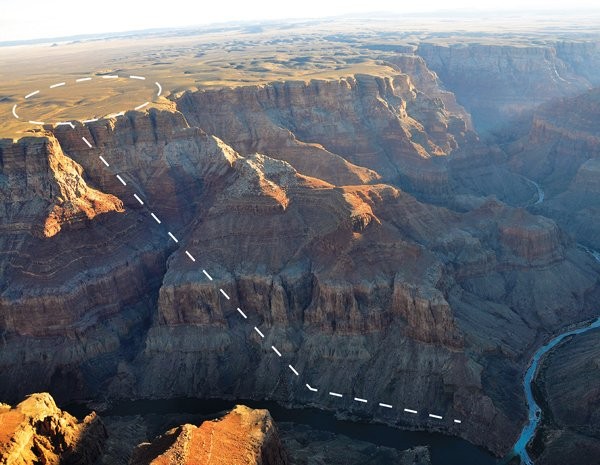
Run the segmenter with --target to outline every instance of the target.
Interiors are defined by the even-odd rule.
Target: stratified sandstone
[[[287,453],[282,446],[276,426],[267,410],[254,410],[242,405],[238,405],[223,417],[213,421],[205,421],[199,426],[187,424],[168,431],[151,442],[139,445],[135,450],[130,461],[130,465],[186,465],[211,463],[217,465],[288,465]]]
[[[4,232],[32,229],[46,237],[51,237],[58,233],[65,224],[74,224],[93,219],[96,215],[112,211],[123,212],[122,202],[115,196],[90,188],[82,177],[82,167],[64,154],[58,142],[50,133],[43,137],[34,137],[24,138],[15,143],[8,139],[0,140],[0,164],[4,177],[0,185],[0,199],[4,220],[2,227]]]
[[[32,394],[14,408],[3,404],[0,410],[0,465],[32,465],[41,464],[52,465],[65,464],[92,465],[100,454],[106,435],[106,431],[100,419],[93,412],[80,422],[74,417],[58,408],[50,395],[46,393]]]
[[[417,89],[429,98],[439,98],[443,103],[444,107],[448,112],[457,116],[466,126],[470,130],[474,130],[471,115],[457,102],[455,93],[446,90],[435,72],[428,68],[425,61],[422,57],[412,54],[403,54],[387,57],[387,61],[397,66],[400,72],[409,76]],[[458,120],[453,122],[457,124]]]
[[[442,100],[420,92],[407,74],[399,74],[391,79],[361,74],[338,80],[290,81],[265,85],[185,93],[176,103],[189,122],[221,138],[243,155],[258,152],[287,161],[302,174],[321,179],[336,185],[367,183],[381,179],[403,183],[413,189],[435,192],[447,190],[447,176],[443,167],[428,159],[450,154],[467,136],[467,122],[463,121],[464,111],[455,114],[445,108]]]

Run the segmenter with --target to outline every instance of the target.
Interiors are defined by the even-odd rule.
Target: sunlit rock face
[[[0,403],[0,462],[4,465],[32,465],[41,463],[51,465],[57,465],[63,463],[77,463],[83,465],[92,465],[101,453],[107,434],[103,424],[99,417],[92,413],[80,421],[68,413],[59,409],[50,395],[45,392],[31,395],[14,407]]]

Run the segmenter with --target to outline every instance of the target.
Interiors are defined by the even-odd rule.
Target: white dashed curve
[[[48,86],[48,89],[54,89],[68,85],[68,81],[63,81]],[[58,121],[60,122],[50,123],[56,126],[69,125],[74,129],[75,127],[72,121]],[[117,118],[125,115],[125,111],[122,111],[105,116],[106,119]],[[41,91],[39,89],[25,95],[24,98],[29,99],[40,94]],[[48,122],[32,119],[27,121],[31,124],[43,126]],[[85,82],[92,81],[93,77],[87,77],[75,79],[75,84]],[[147,101],[133,108],[136,112],[148,106],[151,102]],[[18,104],[15,104],[12,109],[12,114],[16,120],[21,118],[17,113]],[[118,75],[102,75],[101,79],[119,79],[123,77]],[[146,80],[144,76],[131,75],[127,78],[135,80]],[[94,118],[81,121],[85,124],[97,121],[101,118]],[[162,91],[161,85],[157,82],[158,90],[157,97],[161,95]]]

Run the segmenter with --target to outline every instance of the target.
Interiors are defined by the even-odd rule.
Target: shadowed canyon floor
[[[75,57],[97,43],[61,43],[50,52],[64,69],[18,81],[19,66],[2,74],[0,110],[9,114],[15,102],[52,75],[51,82],[90,74],[99,85],[86,95],[58,94],[53,102],[41,95],[27,104],[42,117],[73,118],[73,127],[50,125],[23,133],[14,118],[2,126],[0,146],[0,371],[10,374],[0,381],[0,399],[14,404],[31,392],[49,391],[59,402],[181,398],[271,399],[289,406],[312,406],[363,420],[460,436],[500,456],[509,452],[527,417],[521,382],[532,353],[554,333],[599,314],[600,265],[586,249],[600,249],[598,141],[600,38],[563,28],[550,33],[530,27],[511,34],[497,31],[433,32],[416,41],[414,32],[394,33],[390,24],[374,22],[365,37],[348,30],[350,19],[326,33],[319,22],[299,26],[291,33],[273,26],[257,33],[229,30],[173,33],[169,47],[156,35],[104,39],[96,63]],[[583,416],[575,429],[558,401],[574,389],[558,374],[569,362],[556,351],[544,366],[542,391],[552,414],[533,450],[544,461],[554,438],[576,435],[589,457],[597,444],[594,415]],[[156,444],[140,447],[135,463],[160,463],[153,452],[166,445],[207,454],[205,437],[222,422],[166,431]],[[136,89],[101,88],[103,73],[144,74],[164,84],[165,94],[139,111],[131,110],[140,100]],[[599,404],[591,382],[578,385],[587,411]],[[317,436],[307,431],[305,458],[315,454]],[[593,351],[583,341],[573,349],[584,363]],[[131,109],[117,118],[80,122],[113,111]],[[429,463],[429,454],[414,453],[406,463]],[[400,453],[382,450],[378,464]],[[276,454],[265,463],[286,463]],[[46,45],[29,47],[32,57]]]

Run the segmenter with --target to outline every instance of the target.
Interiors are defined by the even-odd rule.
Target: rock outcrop
[[[187,424],[168,431],[151,442],[139,445],[135,450],[130,461],[130,465],[159,465],[163,464],[186,465],[209,463],[224,465],[285,465],[289,464],[288,455],[282,445],[275,424],[267,410],[254,410],[242,405],[238,405],[223,417],[213,421],[205,421],[199,426]]]
[[[80,422],[74,417],[58,408],[50,394],[43,393],[30,395],[15,407],[0,403],[0,465],[33,465],[37,464],[58,465],[93,465],[100,454],[106,437],[106,431],[101,421],[93,412]]]
[[[80,224],[85,220],[91,220],[97,215],[113,211],[123,212],[122,202],[115,196],[90,188],[82,177],[82,167],[64,154],[58,142],[50,133],[43,136],[23,138],[14,144],[10,139],[0,140],[0,165],[3,177],[0,183],[0,199],[3,219],[2,232],[11,232],[32,230],[46,237],[51,237],[58,233],[65,224]]]
[[[386,61],[396,66],[400,72],[408,75],[418,91],[422,93],[429,98],[437,98],[442,101],[445,109],[461,119],[469,130],[474,130],[471,114],[462,106],[457,102],[455,93],[445,89],[437,74],[430,69],[422,57],[414,54],[415,49],[411,51],[414,53],[399,54],[386,57]]]
[[[379,180],[394,181],[409,189],[437,192],[447,190],[447,176],[443,166],[429,159],[451,154],[468,136],[468,119],[463,111],[456,114],[445,108],[443,100],[420,91],[405,73],[390,78],[367,75],[358,75],[338,80],[314,80],[307,82],[296,81],[228,89],[188,92],[177,100],[177,105],[190,123],[218,136],[243,155],[259,152],[288,162],[300,173],[338,185],[369,183]]]

